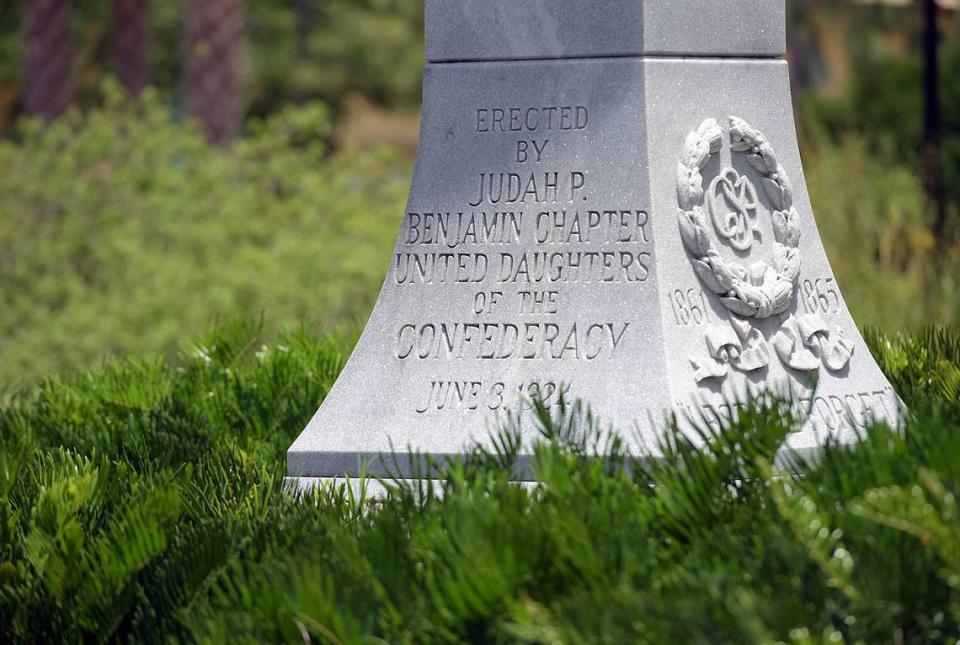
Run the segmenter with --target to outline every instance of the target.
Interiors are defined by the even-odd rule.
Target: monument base
[[[380,480],[369,478],[326,477],[288,477],[284,479],[283,486],[286,491],[298,497],[313,493],[321,489],[345,485],[354,499],[359,500],[363,494],[367,499],[381,499],[387,497],[387,488]]]
[[[367,478],[365,481],[361,478],[320,477],[316,478],[304,477],[299,478],[287,477],[283,483],[284,489],[296,496],[303,496],[324,488],[337,487],[343,485],[347,487],[355,500],[359,500],[363,494],[366,499],[385,499],[388,494],[388,488],[382,481],[374,478]],[[401,480],[397,483],[410,485],[415,482],[424,491],[428,488],[432,488],[435,496],[442,497],[443,493],[442,484],[439,480]],[[515,481],[514,484],[532,490],[538,486],[538,482],[528,481]]]
[[[787,439],[788,448],[809,451],[829,436],[848,442],[872,418],[898,424],[900,402],[868,351],[845,304],[820,241],[804,181],[792,114],[787,63],[774,59],[619,57],[610,58],[427,64],[425,72],[421,143],[408,206],[385,285],[357,348],[317,414],[288,452],[288,476],[313,478],[359,475],[417,477],[416,469],[393,468],[378,457],[400,451],[446,458],[486,440],[508,417],[529,414],[529,399],[537,395],[554,411],[562,400],[584,400],[606,427],[621,431],[632,454],[650,456],[670,411],[697,419],[703,409],[723,410],[757,390],[789,391],[813,411],[806,425]],[[522,437],[528,447],[538,434],[527,426]]]

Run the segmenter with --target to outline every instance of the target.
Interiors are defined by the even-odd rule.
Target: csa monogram
[[[708,204],[709,210],[714,227],[719,236],[727,240],[731,246],[739,251],[747,251],[752,247],[754,235],[759,237],[759,232],[755,230],[750,216],[755,216],[757,207],[757,197],[755,188],[746,176],[742,176],[734,169],[728,168],[710,184]]]

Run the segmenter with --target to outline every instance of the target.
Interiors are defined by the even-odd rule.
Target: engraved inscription
[[[876,418],[882,418],[897,419],[902,411],[891,389],[880,389],[866,392],[851,393],[841,396],[833,394],[802,398],[801,402],[810,409],[810,419],[815,428],[820,430],[863,429]]]
[[[481,133],[540,132],[557,130],[566,131],[587,129],[589,122],[589,109],[585,106],[546,106],[542,107],[481,107],[476,110],[476,132]]]
[[[690,326],[697,326],[709,323],[711,319],[710,309],[705,294],[702,289],[676,289],[671,293],[670,300],[672,309],[677,326],[685,327]]]
[[[419,325],[405,324],[401,326],[396,338],[395,355],[399,360],[416,359],[528,359],[583,360],[591,361],[614,356],[621,348],[631,323],[594,322],[585,324],[531,323],[502,323],[430,322]]]
[[[426,392],[414,410],[419,414],[447,411],[460,412],[496,411],[508,409],[519,411],[532,409],[534,401],[538,399],[549,408],[558,407],[562,399],[568,400],[571,386],[550,380],[520,383],[514,386],[508,386],[505,382],[499,381],[487,384],[482,381],[431,381],[427,384]]]
[[[574,171],[568,173],[550,172],[521,175],[517,173],[480,173],[476,197],[467,203],[473,208],[485,203],[493,205],[502,204],[533,204],[556,203],[564,199],[569,202],[574,202],[585,186],[586,176],[584,172]]]
[[[403,243],[408,245],[437,246],[453,249],[470,244],[479,244],[490,245],[516,243],[520,238],[523,216],[523,212],[418,213],[407,213],[407,218]]]
[[[904,409],[891,388],[887,388],[841,394],[824,394],[814,393],[800,396],[795,400],[804,414],[809,413],[809,422],[817,431],[832,432],[844,430],[862,430],[875,420],[898,419]],[[715,411],[716,415],[696,416],[715,429],[719,429],[721,421],[735,418],[740,411],[749,409],[750,404],[745,402],[730,402],[718,398],[714,403],[703,403],[705,408]],[[684,410],[690,414],[696,414],[701,404],[691,405],[682,401],[674,401],[675,407]]]
[[[652,218],[645,204],[598,204],[590,186],[596,170],[570,166],[569,150],[591,131],[591,111],[588,105],[557,105],[533,106],[481,106],[464,113],[474,136],[502,141],[502,160],[494,167],[482,167],[467,174],[459,204],[447,197],[442,208],[419,204],[407,211],[390,279],[416,300],[423,289],[442,289],[463,307],[440,318],[429,313],[396,322],[391,355],[399,363],[430,365],[432,375],[420,385],[414,406],[418,415],[493,411],[511,408],[518,400],[541,396],[549,406],[563,393],[576,396],[570,383],[561,386],[556,380],[516,383],[477,375],[464,379],[464,364],[507,366],[512,362],[538,364],[555,370],[558,363],[591,365],[623,359],[637,339],[632,318],[584,313],[579,301],[595,289],[645,288],[654,266]]]
[[[833,278],[811,279],[804,280],[801,286],[801,303],[807,314],[836,314],[841,312],[842,308],[840,299]]]

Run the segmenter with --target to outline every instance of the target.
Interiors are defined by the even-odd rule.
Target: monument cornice
[[[478,61],[631,56],[756,57],[780,58],[785,52],[785,7],[783,1],[767,0],[611,0],[601,2],[586,0],[426,0],[426,57],[429,62]]]

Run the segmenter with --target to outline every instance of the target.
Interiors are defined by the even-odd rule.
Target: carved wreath
[[[749,267],[721,258],[709,234],[702,171],[723,145],[723,130],[714,118],[706,120],[688,136],[678,165],[677,186],[680,234],[694,268],[705,287],[717,295],[724,306],[739,316],[763,320],[783,313],[790,308],[799,280],[801,257],[798,248],[800,236],[799,215],[793,205],[793,191],[785,170],[778,161],[774,149],[764,135],[739,118],[730,117],[731,150],[746,154],[747,162],[761,174],[764,190],[776,210],[771,214],[775,241],[771,262],[759,261]],[[739,250],[750,249],[752,231],[744,209],[756,210],[755,198],[748,180],[729,167],[711,185],[710,215],[717,232]],[[738,213],[717,216],[713,200],[718,192],[738,203]]]
[[[729,311],[744,318],[762,320],[785,313],[790,309],[798,284],[801,265],[799,215],[793,204],[793,191],[785,170],[778,161],[774,149],[764,135],[739,118],[730,117],[731,150],[746,154],[747,162],[760,173],[764,191],[773,204],[772,222],[775,241],[771,262],[759,261],[747,267],[721,257],[709,234],[708,215],[718,236],[739,252],[750,251],[755,233],[750,217],[757,211],[756,192],[748,178],[741,176],[734,168],[725,168],[705,191],[701,172],[723,145],[724,132],[715,119],[707,119],[687,137],[678,167],[677,183],[680,234],[699,279]],[[846,368],[855,349],[838,326],[831,332],[826,323],[817,313],[796,318],[790,315],[782,324],[773,341],[776,353],[785,366],[803,373],[818,370],[821,364],[833,372]],[[743,372],[753,372],[768,367],[771,352],[765,337],[747,321],[733,318],[728,325],[713,325],[706,332],[707,356],[690,356],[696,382],[725,378],[731,369]]]

